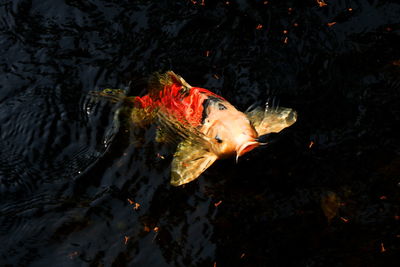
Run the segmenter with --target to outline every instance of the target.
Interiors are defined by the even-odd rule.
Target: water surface
[[[0,217],[0,265],[13,266],[397,266],[399,258],[400,145],[399,133],[394,130],[400,121],[400,5],[395,1],[183,1],[88,1],[58,0],[46,1],[24,0],[3,1],[0,5]],[[298,123],[272,138],[270,145],[248,153],[236,164],[231,160],[220,161],[204,173],[197,181],[176,189],[169,185],[169,167],[174,149],[154,142],[155,128],[132,131],[118,114],[120,106],[87,96],[89,91],[107,88],[124,88],[131,96],[145,93],[145,81],[154,71],[173,70],[183,76],[190,84],[207,88],[221,95],[242,110],[255,103],[263,104],[269,99],[298,111]]]

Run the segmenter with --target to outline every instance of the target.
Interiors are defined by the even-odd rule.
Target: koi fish
[[[150,123],[157,123],[159,127],[156,138],[160,143],[178,139],[179,142],[171,164],[171,184],[176,187],[190,182],[194,180],[217,160],[230,157],[236,157],[236,161],[244,154],[263,144],[259,142],[259,137],[274,132],[279,132],[283,129],[292,125],[297,120],[297,113],[289,108],[264,109],[258,108],[246,113],[238,111],[235,107],[222,97],[206,89],[189,85],[183,78],[171,71],[161,74],[155,74],[149,83],[149,93],[141,97],[126,97],[121,89],[106,89],[96,94],[106,96],[116,101],[123,100],[133,106],[130,114],[132,122],[140,126],[144,126]]]

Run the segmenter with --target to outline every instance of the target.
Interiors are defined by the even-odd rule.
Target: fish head
[[[246,153],[259,146],[260,144],[257,140],[258,135],[256,131],[245,114],[239,111],[232,105],[228,101],[217,99],[207,105],[205,112],[205,117],[202,131],[207,137],[209,141],[211,149],[219,158],[225,158],[233,156],[236,156],[236,159]]]

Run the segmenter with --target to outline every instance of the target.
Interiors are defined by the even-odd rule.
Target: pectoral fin
[[[209,151],[201,144],[188,139],[186,139],[178,145],[177,151],[175,152],[171,168],[171,184],[174,186],[179,186],[185,184],[198,178],[201,173],[205,171],[208,167],[212,165],[217,158],[215,154]]]
[[[265,110],[261,108],[257,108],[251,111],[246,113],[246,114],[257,132],[259,136],[271,133],[276,133],[290,126],[296,122],[297,117],[297,113],[293,109],[280,107],[275,109]]]

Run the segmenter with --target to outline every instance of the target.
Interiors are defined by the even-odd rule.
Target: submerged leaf
[[[337,215],[340,204],[340,202],[339,198],[336,193],[332,192],[328,192],[323,196],[321,198],[321,207],[329,223],[336,215]]]

